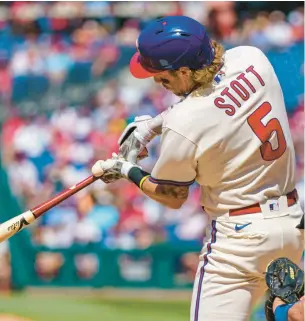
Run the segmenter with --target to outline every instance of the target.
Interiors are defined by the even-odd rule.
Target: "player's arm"
[[[149,179],[145,179],[141,187],[142,191],[149,197],[165,206],[175,209],[180,208],[187,199],[189,190],[189,186],[177,186],[166,184],[158,184],[152,183]]]
[[[198,149],[196,145],[181,135],[169,129],[164,129],[162,134],[160,156],[156,163],[150,176],[144,179],[140,187],[146,195],[166,206],[177,209],[180,208],[187,199],[190,185],[194,182],[196,175],[196,169],[197,165],[196,154]]]
[[[117,160],[98,161],[92,168],[92,173],[96,176],[103,174],[103,181],[108,171],[118,170],[119,174],[133,182],[148,196],[154,200],[168,207],[176,209],[181,207],[188,197],[189,186],[195,181],[197,162],[196,160],[197,146],[182,136],[170,130],[165,130],[162,135],[160,156],[151,174],[144,171],[138,166],[125,161]]]
[[[284,319],[288,321],[300,321],[304,320],[304,297],[302,297],[299,301],[293,304],[286,304],[285,302],[278,298],[275,299],[273,306],[273,310],[275,314],[275,319],[276,321]],[[278,309],[276,308],[280,309],[282,310],[276,310]]]

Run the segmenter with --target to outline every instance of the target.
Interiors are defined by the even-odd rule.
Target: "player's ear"
[[[190,77],[191,75],[191,70],[187,67],[182,67],[177,71],[181,76],[186,77]]]

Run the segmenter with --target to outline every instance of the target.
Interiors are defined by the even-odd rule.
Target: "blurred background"
[[[101,1],[71,2],[1,1],[0,6],[0,101],[1,143],[0,218],[2,222],[49,199],[53,195],[87,177],[95,160],[108,158],[117,148],[117,140],[126,125],[137,116],[145,114],[154,116],[179,99],[154,84],[152,80],[136,80],[129,75],[128,63],[135,50],[135,42],[141,29],[153,19],[167,15],[187,15],[206,25],[211,37],[223,43],[227,49],[241,45],[253,45],[263,50],[272,63],[282,85],[297,158],[297,188],[303,205],[304,198],[304,2],[298,2],[115,2]],[[65,320],[111,320],[172,321],[188,320],[191,289],[207,220],[198,203],[199,187],[193,184],[188,202],[179,210],[168,209],[145,197],[134,185],[122,180],[108,185],[99,181],[48,212],[32,226],[0,245],[0,320],[60,321]],[[157,139],[149,144],[150,157],[140,164],[150,172],[160,151]],[[258,306],[253,312],[252,321],[265,320],[262,307]]]

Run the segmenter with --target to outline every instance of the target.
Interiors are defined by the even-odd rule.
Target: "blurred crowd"
[[[17,102],[34,92],[36,96],[40,93],[44,94],[50,87],[60,87],[71,77],[82,79],[86,81],[100,77],[124,55],[121,48],[126,47],[134,48],[135,42],[140,30],[155,17],[165,15],[175,15],[182,14],[191,16],[206,25],[212,37],[223,42],[226,46],[245,45],[253,45],[265,50],[286,48],[303,40],[304,34],[304,7],[287,3],[282,5],[287,12],[268,9],[268,3],[249,4],[244,7],[242,3],[232,2],[114,2],[101,1],[65,2],[42,2],[28,1],[16,2],[12,1],[0,3],[0,95],[4,103]]]
[[[178,99],[148,80],[139,82],[130,76],[127,65],[112,79],[90,94],[86,102],[81,104],[69,104],[57,96],[57,107],[44,113],[33,111],[24,114],[14,102],[14,85],[27,92],[27,76],[40,76],[48,82],[46,87],[59,88],[65,83],[70,71],[77,65],[89,63],[90,77],[99,78],[120,59],[122,46],[133,48],[140,29],[153,18],[159,15],[181,14],[188,15],[206,24],[212,37],[224,43],[226,47],[244,44],[257,46],[263,50],[284,50],[304,40],[304,7],[296,7],[284,12],[277,10],[249,10],[239,6],[234,2],[172,2],[163,4],[150,2],[146,4],[139,2],[24,2],[6,3],[0,6],[0,93],[2,104],[7,109],[2,126],[2,157],[8,173],[12,190],[24,208],[31,208],[45,201],[58,192],[71,186],[90,175],[90,169],[95,160],[108,158],[117,148],[117,140],[125,126],[137,116],[147,114],[155,116]],[[53,248],[67,248],[76,243],[80,244],[97,243],[102,247],[127,249],[146,248],[152,244],[166,242],[176,244],[187,243],[200,245],[207,219],[199,205],[199,190],[197,185],[192,186],[190,196],[186,204],[179,210],[168,209],[144,196],[135,185],[124,180],[120,180],[115,183],[107,185],[99,181],[52,209],[31,228],[34,242]],[[304,124],[303,95],[289,114],[291,127],[297,155],[297,175],[299,192],[303,195],[304,142],[303,137]],[[147,171],[151,171],[159,151],[158,137],[148,146],[150,156],[140,163]],[[43,80],[38,77],[37,91]]]
[[[119,85],[120,78],[101,89],[88,105],[77,108],[63,105],[48,116],[35,114],[20,117],[17,112],[4,122],[2,132],[3,159],[11,182],[11,187],[15,195],[19,196],[25,208],[30,208],[48,199],[56,193],[75,184],[90,175],[90,169],[95,160],[110,158],[112,152],[118,150],[117,141],[122,131],[130,120],[138,113],[155,115],[168,106],[173,100],[166,92],[151,85],[141,91],[133,85]],[[36,242],[52,247],[68,247],[75,242],[85,243],[98,242],[107,247],[133,248],[137,247],[144,248],[155,242],[187,240],[200,240],[204,224],[202,211],[195,199],[198,195],[198,188],[194,187],[187,205],[179,211],[167,209],[144,196],[134,184],[121,180],[117,182],[107,185],[99,181],[54,208],[39,220],[39,228],[33,230]],[[157,139],[149,144],[150,157],[142,161],[141,165],[148,170],[151,170],[158,154],[159,143]]]

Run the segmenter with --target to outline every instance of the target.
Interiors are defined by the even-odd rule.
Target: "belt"
[[[229,216],[234,216],[245,215],[250,214],[261,213],[261,209],[259,203],[257,203],[249,206],[237,209],[233,209],[229,211]],[[297,203],[298,199],[298,196],[297,191],[295,188],[294,190],[286,195],[287,196],[287,200],[288,206],[289,207]]]

